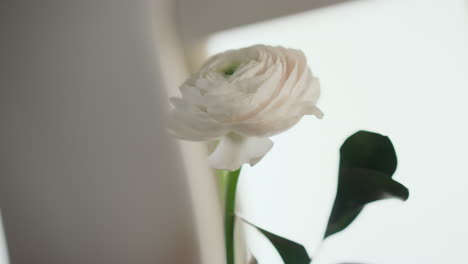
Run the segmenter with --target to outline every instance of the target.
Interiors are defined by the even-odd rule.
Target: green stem
[[[235,242],[234,238],[235,218],[235,211],[236,193],[237,185],[241,169],[240,168],[237,170],[228,172],[226,181],[225,204],[225,235],[226,257],[226,264],[234,264],[235,256],[234,244]]]

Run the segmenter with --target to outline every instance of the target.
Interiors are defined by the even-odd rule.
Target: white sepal
[[[238,169],[245,163],[249,163],[252,167],[263,158],[270,150],[273,146],[273,142],[269,138],[247,137],[234,133],[230,133],[223,137],[213,152],[209,157],[209,162],[213,168],[223,170],[233,171]]]

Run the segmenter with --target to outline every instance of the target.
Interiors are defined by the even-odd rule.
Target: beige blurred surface
[[[164,23],[152,11],[164,12],[169,10],[154,9],[147,1],[76,1],[72,2],[50,1],[23,3],[1,2],[2,41],[0,45],[2,60],[0,91],[0,205],[12,264],[135,263],[200,263],[199,243],[188,183],[185,173],[187,169],[178,143],[166,135],[163,120],[167,100],[161,62],[159,42],[167,39],[170,32],[157,32],[158,23]],[[156,1],[158,7],[164,1]]]

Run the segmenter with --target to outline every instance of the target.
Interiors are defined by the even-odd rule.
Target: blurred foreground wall
[[[0,53],[2,60],[0,66],[0,203],[12,264],[21,264],[126,263],[200,263],[190,198],[180,151],[176,142],[167,137],[164,130],[163,115],[167,99],[160,68],[156,62],[157,43],[168,36],[155,34],[152,7],[145,1],[34,1],[27,4],[22,1],[2,1],[0,5],[1,35]]]

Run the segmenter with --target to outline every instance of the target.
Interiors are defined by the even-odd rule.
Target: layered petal
[[[209,117],[206,112],[201,111],[199,108],[186,103],[182,100],[178,98],[171,98],[171,103],[176,107],[170,111],[167,122],[167,126],[169,131],[172,135],[181,139],[195,141],[202,141],[214,139],[222,136],[228,132],[226,126],[217,122]]]
[[[222,138],[221,142],[209,158],[214,168],[223,169],[238,169],[243,163],[256,164],[269,150],[273,144],[268,138],[292,127],[305,115],[315,115],[318,119],[324,115],[316,105],[320,94],[320,84],[307,65],[306,57],[302,51],[280,47],[256,45],[238,50],[230,50],[216,55],[208,59],[198,71],[190,76],[180,87],[182,97],[170,99],[174,107],[169,114],[169,131],[176,137],[187,140],[204,141]]]

